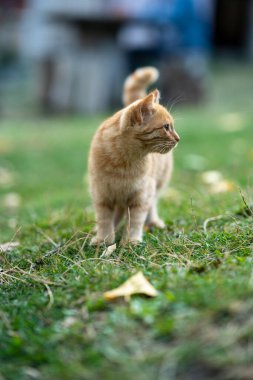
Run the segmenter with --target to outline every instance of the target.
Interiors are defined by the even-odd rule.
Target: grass
[[[119,248],[108,258],[101,258],[101,251],[88,246],[94,219],[85,176],[89,143],[95,129],[103,117],[20,121],[10,120],[2,121],[0,127],[0,142],[1,166],[9,177],[0,186],[0,242],[19,241],[21,245],[12,251],[0,254],[0,379],[65,379],[162,379],[176,380],[216,379],[220,380],[253,379],[253,274],[252,265],[253,243],[251,206],[253,171],[253,125],[252,68],[243,66],[217,67],[209,81],[210,99],[206,105],[195,109],[176,109],[177,127],[182,139],[175,153],[175,169],[170,190],[166,191],[160,203],[160,211],[168,226],[165,232],[154,231],[145,235],[144,243],[138,247]],[[134,295],[129,302],[122,300],[110,303],[103,300],[103,292],[116,287],[140,269],[160,293],[156,298],[150,299]],[[209,186],[203,182],[202,173],[210,170],[216,170],[222,173],[229,191],[214,194]]]

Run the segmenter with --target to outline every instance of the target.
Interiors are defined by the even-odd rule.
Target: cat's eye
[[[163,128],[167,131],[171,131],[172,129],[171,125],[170,124],[167,124],[163,125]]]

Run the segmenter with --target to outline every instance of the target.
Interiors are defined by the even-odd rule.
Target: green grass
[[[252,260],[253,250],[252,212],[245,204],[251,205],[253,173],[253,79],[251,67],[219,67],[209,81],[210,99],[207,104],[196,109],[175,109],[177,129],[182,139],[175,153],[175,169],[171,186],[160,203],[160,211],[168,226],[165,232],[154,231],[145,234],[144,243],[138,247],[118,248],[108,259],[101,259],[101,250],[88,247],[94,220],[85,177],[88,148],[95,129],[103,117],[17,121],[2,121],[0,125],[0,167],[5,168],[11,176],[9,183],[0,185],[0,242],[19,241],[21,245],[10,253],[0,253],[0,379],[47,379],[151,379],[187,380],[204,379],[252,379],[253,363],[253,274]],[[151,299],[134,295],[129,302],[122,300],[110,303],[103,299],[103,292],[116,287],[140,269],[160,293],[156,298]],[[217,170],[233,185],[230,192],[214,194],[202,179],[202,173],[209,170]],[[20,204],[9,205],[6,196],[11,193],[19,194]]]

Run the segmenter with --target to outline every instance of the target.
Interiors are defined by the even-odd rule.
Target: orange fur
[[[166,225],[158,216],[156,203],[159,191],[170,178],[172,170],[172,150],[179,141],[179,137],[175,131],[173,118],[167,110],[159,104],[159,91],[156,90],[143,98],[135,101],[102,123],[95,135],[92,142],[89,157],[89,179],[91,191],[96,213],[97,228],[96,235],[92,240],[92,244],[98,245],[102,243],[113,244],[117,225],[125,214],[127,218],[127,225],[123,240],[136,243],[142,240],[143,228],[145,224],[162,228]],[[146,80],[151,69],[154,74],[156,69],[150,68],[138,69],[138,93],[145,93],[145,86],[151,82]],[[125,99],[130,98],[134,99],[137,93],[135,89],[131,94],[131,89],[125,85]],[[143,87],[141,89],[141,72],[146,79],[142,81]],[[136,77],[133,73],[132,80]]]
[[[156,81],[159,77],[159,73],[157,69],[153,67],[144,67],[146,68],[141,68],[137,70],[126,78],[124,85],[123,96],[123,104],[126,106],[130,104],[136,100],[143,98],[146,94],[146,88]]]

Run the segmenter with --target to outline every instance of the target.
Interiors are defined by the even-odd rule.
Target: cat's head
[[[159,104],[159,99],[160,95],[157,89],[142,99],[135,102],[123,110],[121,117],[120,125],[122,133],[126,135],[126,138],[133,139],[139,142],[139,144],[146,152],[151,153],[157,152],[158,153],[167,153],[176,146],[180,139],[174,128],[174,121],[171,115],[164,107]]]

